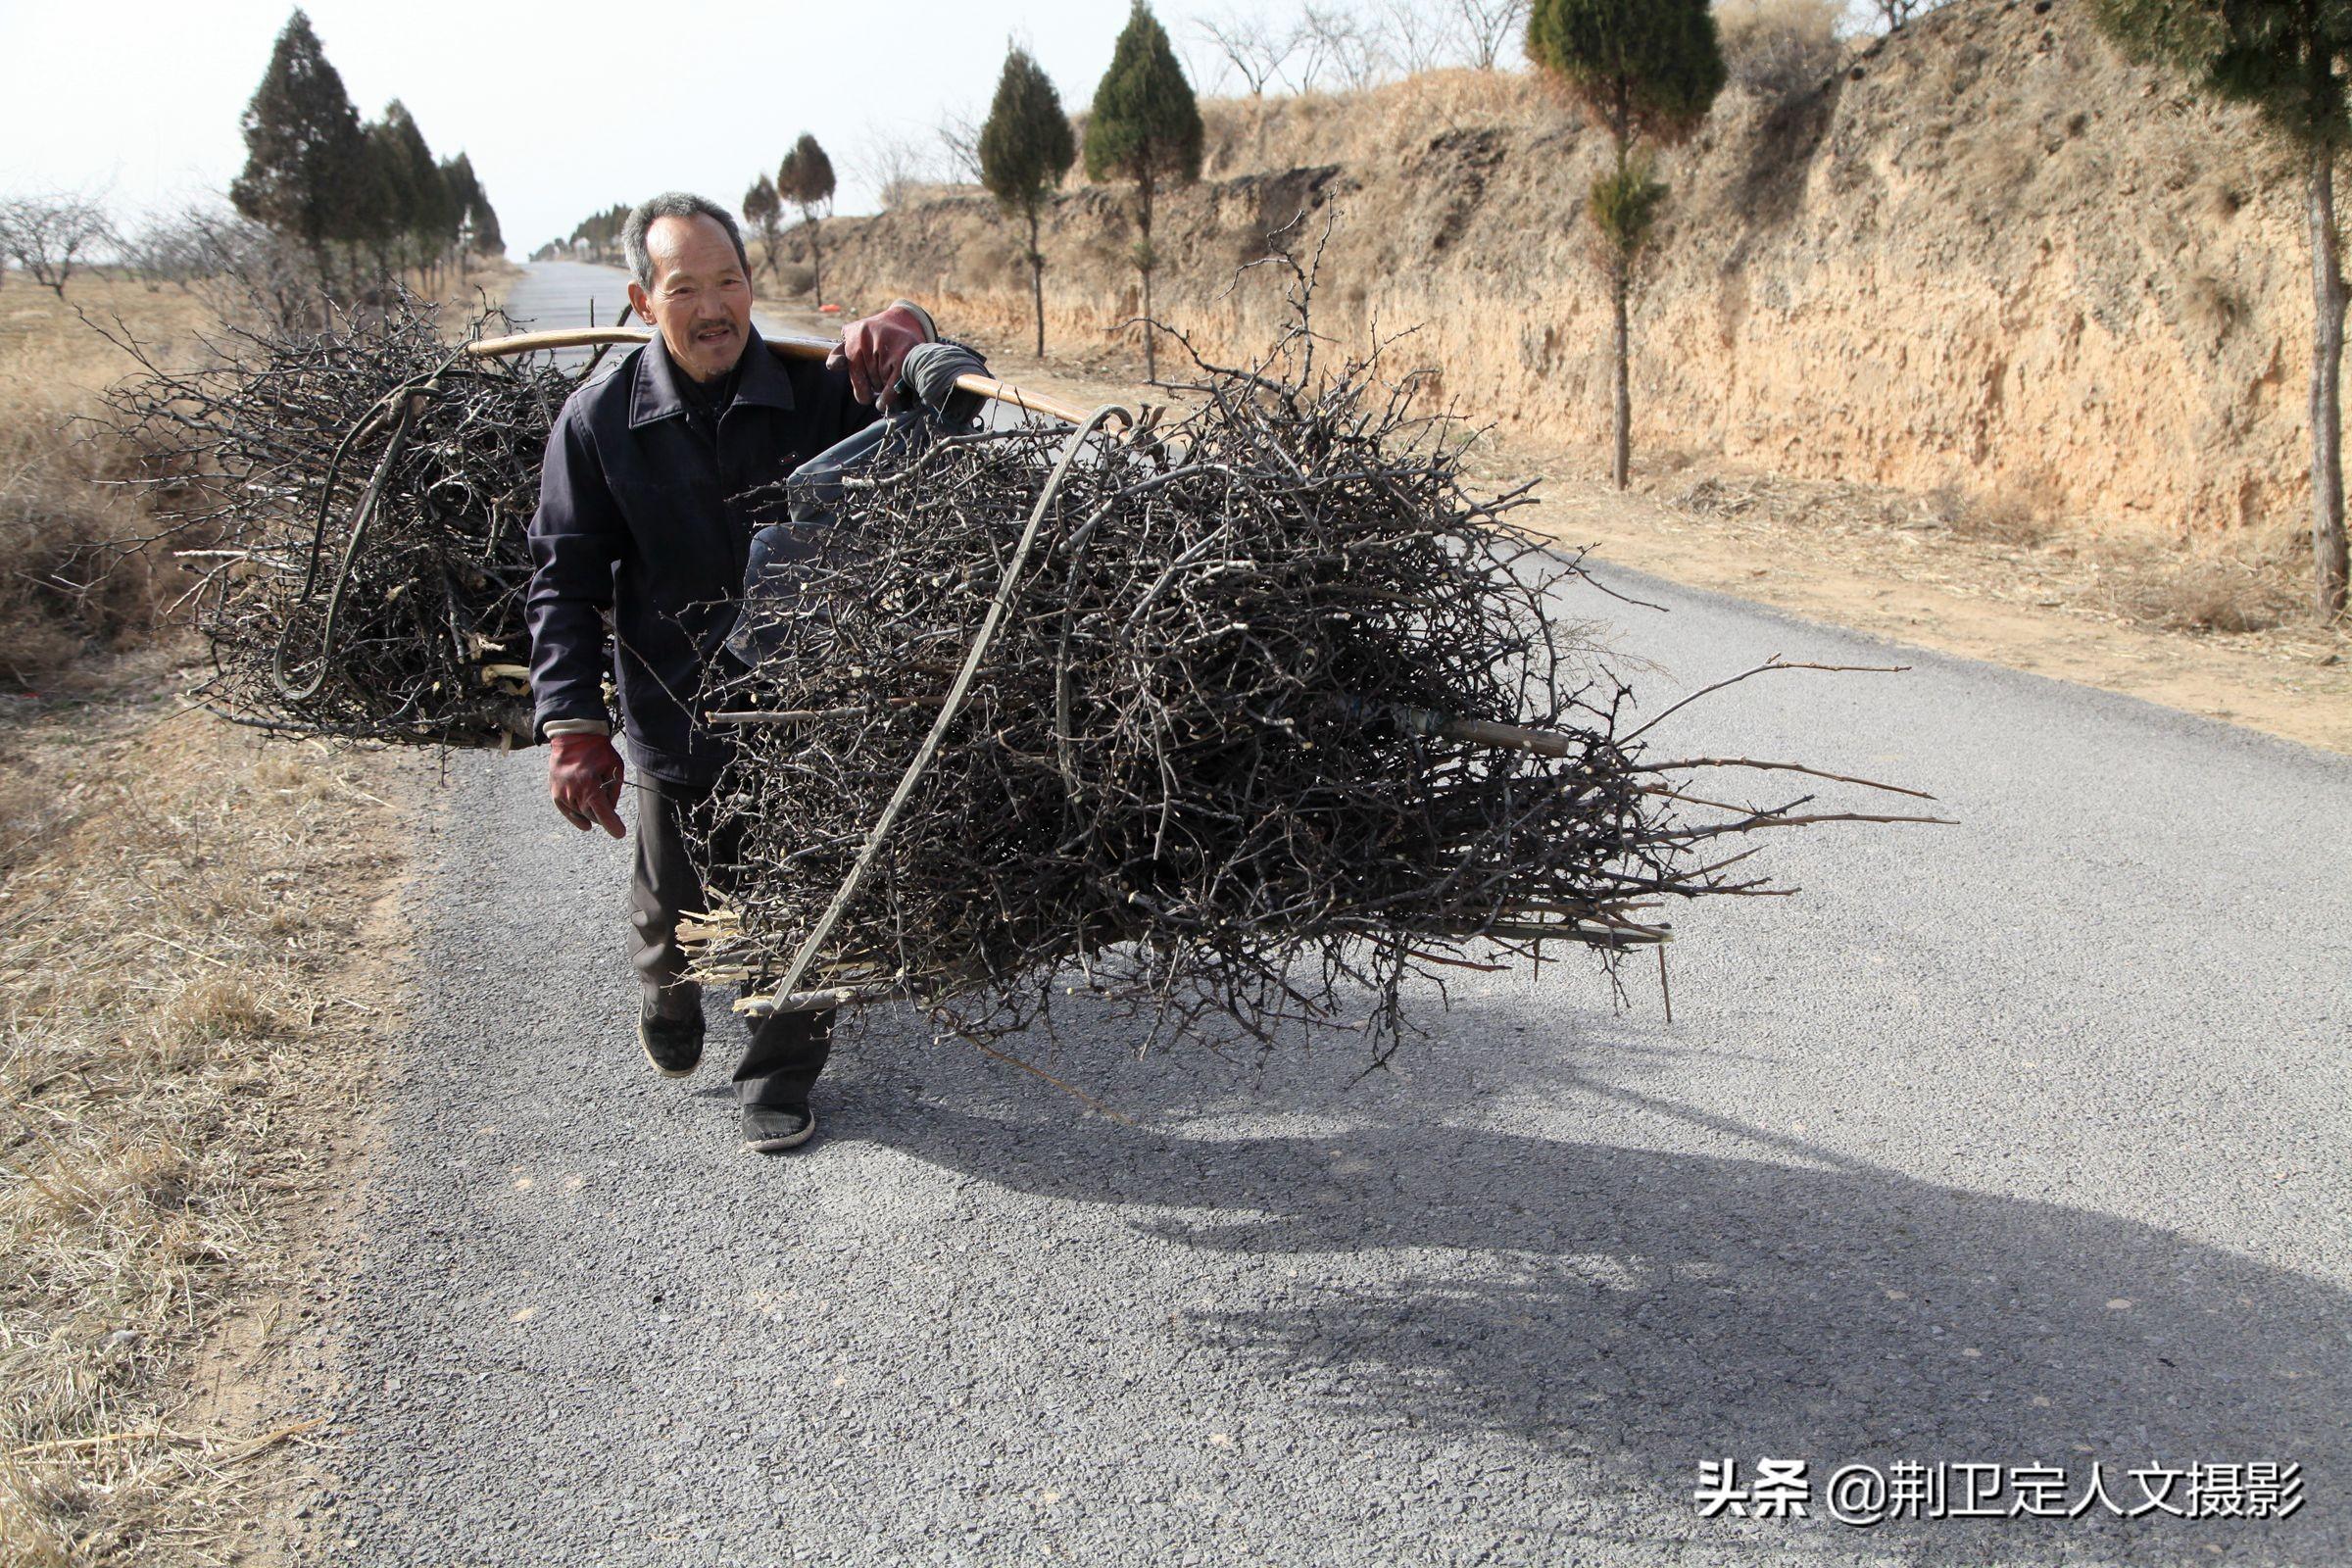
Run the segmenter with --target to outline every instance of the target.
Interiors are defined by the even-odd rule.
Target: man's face
[[[659,328],[673,362],[698,383],[722,376],[734,368],[748,343],[752,292],[742,265],[724,228],[713,218],[663,216],[652,221],[645,240],[653,279],[650,289],[631,281],[628,297],[643,320]]]

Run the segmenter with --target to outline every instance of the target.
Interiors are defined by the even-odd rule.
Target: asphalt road
[[[1766,658],[1915,664],[1905,676],[1771,675],[1716,695],[1666,725],[1680,745],[1891,776],[1936,791],[1965,826],[1791,832],[1768,856],[1800,898],[1693,908],[1681,917],[1668,1026],[1647,965],[1627,968],[1623,1005],[1589,964],[1462,978],[1393,1070],[1363,1078],[1346,1038],[1274,1054],[1131,1056],[1123,1030],[1079,1018],[1032,1054],[1136,1119],[1122,1126],[888,1011],[848,1032],[819,1097],[819,1141],[780,1160],[739,1154],[722,1059],[682,1085],[654,1076],[632,1043],[619,846],[573,832],[544,803],[538,756],[457,758],[422,832],[415,1030],[397,1058],[386,1128],[333,1389],[341,1476],[314,1523],[349,1563],[1740,1563],[2343,1562],[2352,1559],[2352,762],[2127,700],[1861,637],[1617,571],[1663,615],[1578,592],[1562,611],[1615,622],[1646,709]],[[2071,1508],[2097,1463],[2116,1502],[2145,1501],[2128,1467],[2300,1463],[2305,1503],[2286,1521],[2123,1519],[1835,1523],[1698,1515],[1699,1460],[1806,1459],[1817,1483],[1847,1462],[2066,1466]]]
[[[625,325],[640,331],[650,330],[632,317],[624,322],[617,319],[626,311],[628,275],[620,269],[566,262],[531,264],[510,290],[504,307],[521,330],[550,330],[585,325]],[[763,332],[778,330],[778,323],[763,314],[755,314],[755,320]],[[592,351],[574,350],[562,353],[564,361],[576,363]]]

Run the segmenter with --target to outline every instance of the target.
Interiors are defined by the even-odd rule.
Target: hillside
[[[2127,64],[2093,31],[2084,0],[1958,0],[1786,99],[1731,87],[1702,135],[1665,161],[1675,186],[1664,258],[1637,308],[1637,458],[1702,452],[1776,474],[1956,491],[2155,540],[2213,543],[2249,532],[2293,551],[2307,504],[2304,394],[2311,305],[2297,175],[2246,115],[2201,103],[2176,81]],[[1271,271],[1232,277],[1300,209],[1338,219],[1322,262],[1318,325],[1350,343],[1412,326],[1398,363],[1430,368],[1464,413],[1544,440],[1598,445],[1606,433],[1606,302],[1587,254],[1582,197],[1603,146],[1528,77],[1452,73],[1418,77],[1362,95],[1206,105],[1213,148],[1203,183],[1168,199],[1158,225],[1157,310],[1213,359],[1263,344],[1282,305]],[[978,192],[949,191],[880,216],[831,224],[826,269],[848,303],[912,291],[967,330],[1023,343],[1029,307],[1019,235]],[[1074,183],[1044,237],[1050,340],[1063,350],[1098,350],[1137,305],[1127,212],[1116,190]]]

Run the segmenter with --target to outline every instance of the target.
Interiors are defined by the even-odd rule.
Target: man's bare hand
[[[885,413],[891,409],[900,370],[908,351],[931,337],[920,316],[901,303],[847,324],[841,343],[833,348],[827,359],[828,368],[848,367],[853,394],[859,402],[871,405],[880,400]]]
[[[626,834],[616,808],[623,778],[623,762],[608,736],[589,733],[551,735],[549,777],[551,798],[559,810],[576,827],[584,831],[599,823],[615,840]]]

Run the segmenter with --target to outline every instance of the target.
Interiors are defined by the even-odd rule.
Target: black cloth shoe
[[[816,1127],[812,1113],[807,1105],[749,1105],[742,1109],[743,1148],[748,1152],[778,1153],[803,1145],[812,1137]]]
[[[703,1054],[705,1026],[699,1005],[690,1014],[674,1018],[662,1016],[649,1000],[641,1008],[639,1038],[648,1060],[666,1077],[682,1078],[695,1072]]]

